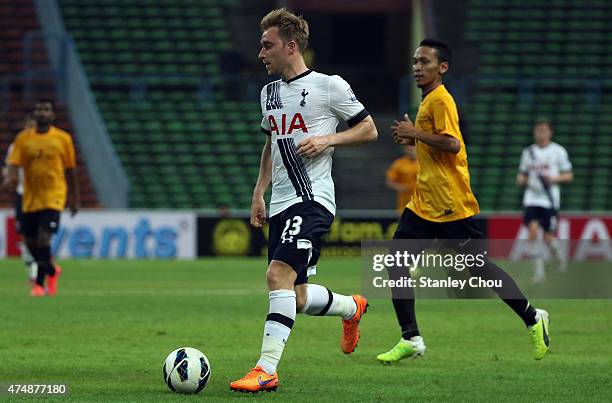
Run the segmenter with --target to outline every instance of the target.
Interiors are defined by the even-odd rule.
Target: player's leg
[[[37,263],[39,272],[42,272],[43,276],[47,275],[47,290],[50,295],[55,295],[57,291],[57,283],[61,270],[54,265],[51,250],[51,242],[53,234],[56,233],[59,226],[60,216],[60,212],[55,210],[44,210],[39,213],[39,224],[37,236],[37,251],[38,259]]]
[[[277,389],[279,383],[276,369],[293,326],[296,314],[296,297],[293,285],[297,274],[289,264],[278,260],[272,260],[269,265],[266,274],[269,291],[269,310],[265,321],[260,358],[255,366],[243,377],[231,383],[230,388],[235,391],[255,393],[265,391],[273,391]]]
[[[32,285],[36,284],[37,272],[37,267],[36,260],[31,253],[25,240],[22,230],[23,224],[22,197],[19,193],[15,193],[14,206],[16,232],[23,238],[19,245],[21,257],[26,267],[28,273],[28,277]]]
[[[36,276],[32,285],[31,296],[37,297],[46,295],[45,284],[44,284],[46,275],[45,271],[40,269],[40,263],[38,249],[37,237],[26,237],[26,244],[28,248],[32,251],[33,256],[35,260],[36,270]]]
[[[543,237],[545,245],[547,246],[552,256],[558,264],[558,271],[565,272],[567,268],[567,262],[563,248],[560,240],[554,236],[558,226],[558,214],[556,209],[545,209],[542,225],[544,233]]]
[[[305,236],[302,240],[304,246],[308,248],[309,252],[308,268],[300,273],[295,282],[295,291],[298,303],[297,307],[298,313],[314,316],[340,316],[342,320],[342,336],[340,340],[340,349],[346,354],[353,353],[359,341],[359,324],[368,306],[368,300],[360,294],[346,295],[336,293],[321,285],[308,283],[308,276],[316,274],[317,263],[321,254],[322,237],[327,233],[334,219],[333,215],[322,206],[314,203],[313,209],[309,214],[309,223],[300,236]]]
[[[401,339],[393,348],[376,356],[378,360],[384,363],[392,363],[408,357],[417,357],[423,354],[426,348],[418,328],[415,309],[415,300],[414,289],[407,287],[395,287],[391,289],[392,301],[397,319],[401,329]],[[432,224],[419,217],[409,209],[405,209],[400,220],[393,238],[394,240],[411,239],[413,244],[410,253],[418,253],[426,247],[427,243],[432,238]],[[387,272],[390,280],[398,280],[402,276],[410,276],[410,272],[389,268]],[[394,254],[394,249],[389,252]]]
[[[528,229],[527,252],[528,256],[532,260],[534,273],[533,276],[533,282],[535,283],[544,281],[546,275],[541,245],[538,239],[538,233],[540,228],[541,214],[542,207],[533,206],[529,206],[525,208],[524,219],[524,223]]]
[[[325,207],[315,201],[307,201],[291,207],[291,221],[285,218],[283,232],[280,236],[282,245],[287,245],[276,250],[275,254],[288,263],[295,256],[304,256],[303,260],[296,261],[292,266],[298,273],[294,284],[296,295],[298,312],[314,316],[341,316],[343,325],[343,336],[340,343],[342,351],[348,354],[353,352],[359,340],[359,323],[367,307],[367,300],[361,295],[344,295],[333,292],[322,285],[314,284],[308,284],[308,276],[316,274],[316,268],[321,250],[322,238],[332,225],[334,217]],[[288,250],[288,254],[282,257],[282,250]]]
[[[549,343],[548,334],[548,313],[532,306],[511,276],[498,266],[485,257],[484,267],[476,269],[470,266],[470,271],[473,276],[478,276],[486,280],[496,280],[501,283],[501,287],[492,287],[493,291],[521,318],[529,330],[534,348],[534,359],[541,359],[548,350]],[[484,235],[477,226],[473,217],[458,221],[444,224],[445,230],[443,235],[448,239],[456,240],[455,247],[456,251],[463,254],[483,255],[486,250]]]
[[[340,343],[341,350],[346,354],[352,353],[355,349],[358,343],[360,337],[359,328],[359,324],[369,305],[366,298],[359,294],[349,295],[344,295],[336,293],[321,285],[302,283],[295,286],[298,313],[314,316],[337,316],[342,317],[343,331]]]
[[[20,252],[21,256],[27,271],[29,279],[31,283],[35,283],[37,278],[38,268],[36,261],[29,248],[24,240],[19,244]]]
[[[348,320],[354,317],[357,311],[357,306],[352,296],[338,294],[321,285],[309,283],[308,274],[308,270],[312,274],[316,274],[316,266],[320,252],[320,248],[313,248],[312,256],[308,264],[308,268],[297,276],[295,284],[295,288],[297,301],[297,312],[311,316],[339,316],[344,319]]]
[[[269,291],[269,310],[264,327],[261,355],[257,365],[262,367],[268,374],[275,374],[277,365],[280,360],[285,344],[287,341],[294,323],[296,314],[296,295],[293,287],[297,274],[293,268],[287,263],[277,260],[272,260],[266,273]]]
[[[321,253],[320,243],[320,239],[324,233],[314,234],[319,239],[315,242],[311,242],[312,246],[309,250],[311,254],[308,264],[308,268],[300,273],[297,277],[294,285],[296,293],[298,313],[305,314],[311,316],[339,316],[344,319],[348,320],[354,317],[357,311],[357,306],[352,296],[338,294],[321,285],[309,283],[309,275],[316,275],[316,266]]]
[[[37,237],[38,233],[39,212],[34,212],[32,213],[24,213],[22,217],[21,228],[22,235],[28,248],[31,252],[38,266],[38,241]],[[42,270],[37,270],[37,275],[31,290],[31,296],[45,296],[44,286],[45,274]]]
[[[302,229],[303,219],[299,209],[300,203],[289,208],[282,213],[271,217],[269,225],[268,250],[269,265],[266,274],[269,291],[269,310],[265,321],[260,358],[255,367],[242,378],[231,383],[230,388],[235,391],[246,392],[256,392],[276,390],[278,383],[278,377],[276,370],[295,320],[296,312],[296,297],[294,285],[299,273],[305,270],[310,256],[307,249],[298,247],[298,235]]]
[[[357,313],[357,305],[354,296],[343,295],[336,293],[321,285],[315,284],[303,283],[295,286],[296,294],[298,301],[297,308],[299,313],[314,316],[339,316],[346,320],[354,318]]]

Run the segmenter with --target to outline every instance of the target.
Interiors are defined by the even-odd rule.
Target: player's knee
[[[538,231],[538,223],[534,221],[533,221],[529,223],[528,230],[528,235],[530,240],[534,240],[537,239]]]
[[[33,237],[26,237],[25,240],[26,245],[28,248],[28,249],[32,251],[37,249],[38,247],[37,239]]]
[[[44,232],[40,232],[37,238],[37,243],[39,247],[46,247],[50,246],[51,236],[51,234]]]
[[[273,260],[270,264],[266,273],[267,281],[270,290],[287,289],[292,289],[296,276],[295,272],[288,264],[279,261]]]
[[[307,298],[307,294],[306,287],[298,286],[295,287],[296,297],[296,310],[297,312],[301,312],[306,304]]]

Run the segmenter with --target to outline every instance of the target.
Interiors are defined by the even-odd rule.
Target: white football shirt
[[[572,165],[569,159],[568,154],[564,147],[556,143],[552,142],[543,147],[533,144],[523,150],[519,167],[519,172],[527,175],[528,179],[523,198],[523,207],[535,206],[558,209],[560,208],[560,186],[557,184],[545,184],[541,176],[557,176],[561,173],[572,172]]]
[[[278,214],[294,204],[308,200],[317,201],[334,215],[336,211],[334,185],[331,174],[333,147],[329,148],[314,158],[303,157],[297,154],[297,146],[304,140],[311,136],[321,136],[335,133],[341,119],[354,126],[369,115],[363,106],[357,99],[348,83],[337,75],[331,76],[309,70],[287,81],[278,80],[265,85],[261,92],[261,107],[263,116],[261,126],[263,132],[271,137],[272,175],[272,193],[270,205],[270,217]]]

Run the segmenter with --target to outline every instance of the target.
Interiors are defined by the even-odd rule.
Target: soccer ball
[[[200,351],[194,348],[188,347],[182,347],[171,352],[166,359],[163,368],[163,373],[164,381],[171,390],[178,393],[189,394],[193,394],[198,393],[204,389],[211,375],[211,368],[207,357]]]

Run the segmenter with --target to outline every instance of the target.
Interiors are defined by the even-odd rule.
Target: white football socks
[[[334,293],[329,290],[325,287],[315,284],[307,284],[307,299],[305,304],[300,313],[304,313],[308,315],[319,316],[340,316],[345,320],[350,320],[355,314],[357,309],[357,305],[352,297]]]
[[[552,254],[554,258],[558,261],[562,261],[564,260],[564,256],[560,240],[556,238],[553,238],[549,243],[547,243],[548,247]]]
[[[537,240],[527,240],[526,249],[527,254],[530,259],[535,260],[542,257],[541,249],[540,240],[536,239]]]
[[[285,344],[290,334],[296,315],[296,295],[294,290],[276,290],[269,293],[269,312],[267,316],[265,324],[260,358],[257,364],[263,368],[268,374],[274,374],[283,352]]]
[[[25,242],[20,242],[19,245],[21,257],[23,261],[27,268],[28,276],[31,281],[35,281],[37,277],[38,271],[38,266],[35,259],[30,252]]]

